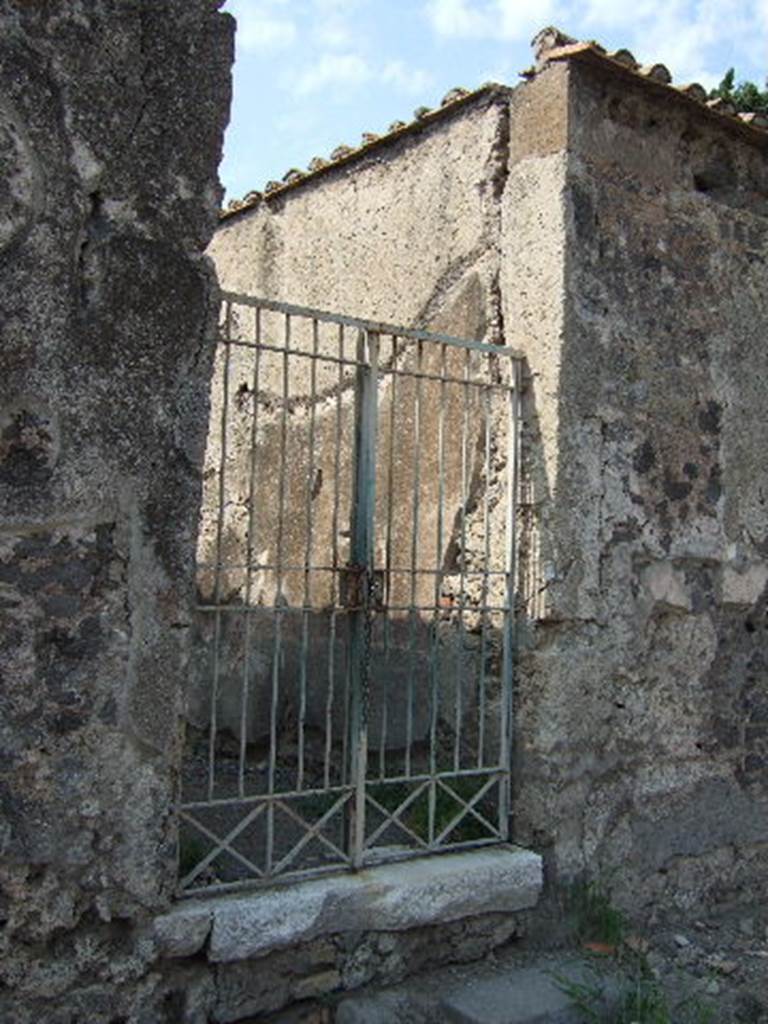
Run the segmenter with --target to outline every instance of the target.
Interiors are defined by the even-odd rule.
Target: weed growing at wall
[[[681,983],[675,1000],[670,999],[647,960],[643,941],[628,937],[628,921],[623,912],[613,904],[609,883],[602,878],[588,882],[580,881],[571,885],[565,896],[565,910],[573,936],[584,950],[586,957],[584,975],[577,979],[554,973],[553,977],[559,987],[569,998],[586,1024],[714,1024],[714,1010],[696,993],[687,992]]]
[[[640,955],[624,961],[593,959],[588,964],[588,977],[580,981],[557,974],[553,975],[558,986],[569,998],[585,1024],[715,1024],[715,1009],[697,994],[683,991],[676,999],[670,999],[653,973],[644,956]]]
[[[565,895],[565,909],[568,920],[575,937],[582,945],[597,945],[607,947],[601,952],[611,952],[616,950],[625,938],[627,927],[626,915],[613,904],[609,884],[602,879],[586,882],[580,881],[572,884]]]

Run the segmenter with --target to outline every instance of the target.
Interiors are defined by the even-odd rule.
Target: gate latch
[[[371,569],[361,564],[349,564],[341,569],[340,576],[340,604],[348,610],[384,610],[384,569]]]

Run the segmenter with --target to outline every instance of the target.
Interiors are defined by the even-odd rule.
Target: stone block
[[[211,930],[214,915],[209,905],[204,903],[182,904],[169,913],[155,918],[153,924],[154,936],[160,956],[171,958],[193,956],[201,950]]]
[[[440,1001],[441,1019],[452,1024],[579,1024],[584,1019],[582,1013],[562,987],[559,980],[596,983],[604,990],[603,1008],[607,1013],[615,1001],[615,986],[607,979],[596,978],[582,963],[556,963],[550,968],[532,967],[519,969],[475,980],[448,991]]]
[[[328,994],[341,986],[341,974],[336,970],[327,970],[300,980],[293,987],[293,997],[297,1000],[303,1000]]]
[[[490,913],[510,913],[536,905],[542,886],[542,859],[535,853],[508,846],[409,861],[367,869],[356,874],[317,879],[292,886],[209,902],[213,919],[208,955],[213,962],[230,962],[259,956],[325,935],[370,931],[400,931]],[[176,934],[170,922],[163,921],[164,935]],[[183,907],[173,913],[190,914]]]

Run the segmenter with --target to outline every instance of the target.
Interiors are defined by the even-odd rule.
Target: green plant
[[[739,112],[757,112],[768,113],[768,81],[766,85],[766,89],[762,90],[754,83],[750,81],[735,83],[735,68],[730,68],[717,87],[710,92],[710,99],[722,99],[732,104]]]
[[[605,984],[601,979],[597,978],[593,981],[581,981],[553,972],[552,976],[557,985],[568,997],[576,1010],[578,1010],[585,1024],[601,1024],[605,1021],[607,1012]]]
[[[660,982],[655,976],[644,955],[634,955],[627,959],[591,959],[586,965],[591,978],[576,979],[555,973],[553,977],[557,985],[568,997],[585,1024],[712,1024],[715,1020],[715,1009],[697,994],[686,993],[682,983],[676,987],[684,992],[676,1001],[671,1002]]]
[[[567,891],[565,901],[565,909],[576,938],[581,942],[598,942],[617,949],[626,935],[627,921],[623,912],[613,905],[610,888],[604,878],[587,882],[581,881],[573,883]]]

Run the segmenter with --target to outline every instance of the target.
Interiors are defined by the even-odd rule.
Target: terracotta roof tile
[[[742,121],[755,127],[762,129],[768,129],[768,114],[761,112],[741,112],[737,115]]]
[[[638,68],[639,73],[644,77],[666,84],[672,83],[672,75],[666,66],[659,63],[650,65],[646,65]]]
[[[632,70],[637,70],[639,65],[634,56],[628,49],[621,49],[607,53],[608,57],[616,62],[628,67]],[[594,49],[594,44],[591,44]]]
[[[700,103],[706,103],[708,96],[707,92],[701,84],[695,82],[676,87],[679,91]]]
[[[727,114],[732,116],[736,114],[737,110],[735,106],[722,98],[717,97],[706,101],[706,105],[711,109],[721,113]]]
[[[444,107],[457,101],[469,95],[469,90],[462,87],[455,87],[447,92],[441,101],[441,107]]]

